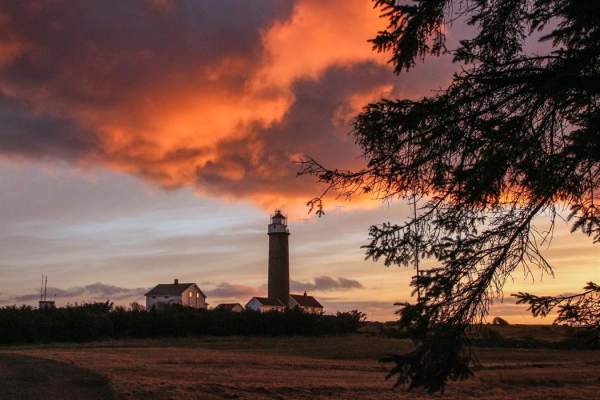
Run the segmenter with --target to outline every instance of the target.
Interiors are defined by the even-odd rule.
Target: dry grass
[[[352,335],[342,337],[308,338],[242,338],[238,337],[104,342],[81,345],[63,345],[5,348],[1,351],[53,360],[88,369],[107,378],[119,398],[128,399],[422,399],[431,398],[423,393],[391,392],[391,382],[384,381],[385,367],[376,361],[385,354],[406,350],[411,346],[405,341],[373,336]],[[482,367],[472,380],[451,384],[443,399],[597,399],[600,392],[600,352],[535,349],[481,349],[476,352]]]
[[[528,338],[533,338],[538,341],[547,342],[558,342],[567,339],[568,333],[574,329],[565,326],[549,325],[516,325],[500,326],[486,325],[485,327],[496,331],[506,338],[517,338],[521,339]]]

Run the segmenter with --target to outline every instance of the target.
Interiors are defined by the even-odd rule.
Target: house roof
[[[180,295],[187,289],[191,286],[195,286],[203,297],[206,298],[206,296],[201,290],[195,283],[179,283],[177,284],[159,284],[155,286],[155,287],[145,294],[145,296],[156,295],[176,296]]]
[[[290,294],[290,297],[294,299],[298,304],[299,306],[304,307],[308,307],[323,308],[323,306],[312,296],[306,295]]]
[[[276,306],[285,307],[285,306],[282,302],[277,299],[272,299],[264,297],[254,297],[250,300],[251,302],[254,298],[258,301],[263,305],[268,306]]]
[[[228,311],[232,310],[235,306],[240,306],[243,310],[243,306],[241,304],[237,303],[223,303],[216,306],[216,309],[228,310]]]

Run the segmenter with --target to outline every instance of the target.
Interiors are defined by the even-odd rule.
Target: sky
[[[385,54],[375,54],[367,40],[386,25],[368,0],[208,0],[204,1],[136,0],[122,1],[46,0],[30,2],[8,0],[0,11],[0,224],[0,304],[33,304],[38,300],[41,275],[48,274],[49,293],[60,304],[111,299],[120,305],[143,300],[143,293],[155,284],[174,280],[198,283],[212,305],[227,301],[246,302],[253,296],[266,294],[267,244],[266,230],[270,212],[281,207],[290,217],[291,289],[316,295],[330,312],[359,309],[377,321],[394,319],[395,302],[410,300],[410,270],[364,260],[363,249],[370,224],[402,220],[409,215],[409,207],[400,201],[383,202],[365,197],[348,202],[329,198],[325,217],[310,215],[304,203],[324,190],[310,177],[297,177],[298,161],[309,156],[335,168],[358,168],[363,164],[350,133],[352,118],[368,103],[383,98],[420,98],[446,86],[455,68],[448,57],[430,58],[409,73],[393,75]],[[568,225],[559,223],[553,242],[545,252],[555,269],[555,276],[518,277],[507,283],[507,294],[522,290],[556,294],[577,291],[591,276],[599,256],[587,237],[569,234]],[[491,312],[513,322],[536,322],[508,297]],[[465,29],[448,30],[450,47]]]

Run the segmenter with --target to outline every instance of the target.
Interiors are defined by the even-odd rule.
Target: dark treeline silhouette
[[[364,314],[358,311],[342,312],[332,315],[308,314],[298,310],[292,310],[284,312],[260,313],[252,311],[237,313],[215,310],[200,310],[175,306],[169,309],[157,311],[129,310],[122,307],[113,307],[112,302],[94,303],[49,310],[39,310],[28,306],[0,308],[0,344],[38,343],[55,342],[79,342],[108,339],[131,338],[186,337],[205,335],[224,336],[228,335],[269,336],[294,335],[313,336],[342,334],[356,332],[364,320]]]
[[[498,325],[493,324],[483,326],[473,325],[467,330],[467,340],[471,346],[487,348],[536,349],[577,350],[600,350],[600,341],[594,331],[581,327],[575,327],[566,325],[553,327],[562,329],[561,337],[547,338],[539,338],[534,327],[531,331],[524,331],[520,334],[505,335],[496,329]],[[360,331],[369,334],[399,339],[411,339],[410,331],[399,328],[397,323],[386,323],[370,322]],[[507,325],[500,325],[502,327]]]
[[[473,346],[491,348],[510,348],[537,349],[541,348],[563,350],[596,350],[600,349],[600,342],[595,334],[589,330],[575,327],[570,327],[563,339],[554,341],[543,340],[529,335],[522,337],[506,337],[496,330],[484,327],[469,335],[469,343]]]

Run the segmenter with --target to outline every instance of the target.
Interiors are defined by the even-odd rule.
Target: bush
[[[578,328],[572,329],[569,333],[568,338],[563,342],[565,347],[573,349],[588,349],[595,350],[600,349],[600,328],[596,327],[590,328]]]
[[[105,339],[134,338],[181,337],[207,335],[225,336],[229,335],[264,336],[295,335],[313,336],[343,334],[356,332],[364,322],[365,317],[363,313],[354,311],[330,315],[308,314],[297,309],[284,312],[259,313],[249,310],[239,313],[217,310],[201,310],[175,306],[168,309],[145,311],[139,308],[128,310],[121,307],[114,308],[111,302],[70,306],[48,310],[38,310],[27,306],[0,308],[0,344],[59,342],[79,342]]]
[[[500,317],[495,317],[492,322],[492,325],[507,326],[511,325],[509,323],[509,322],[504,319]]]

